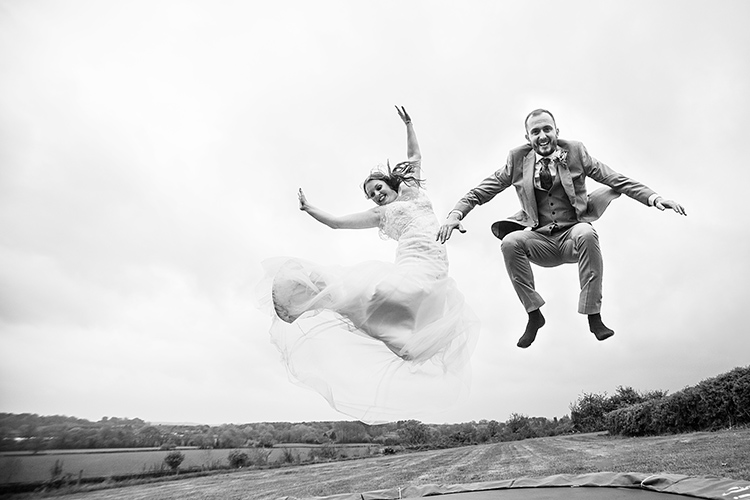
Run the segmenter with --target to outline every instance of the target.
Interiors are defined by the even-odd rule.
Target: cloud
[[[429,193],[439,218],[470,188],[503,164],[508,150],[524,142],[522,119],[532,107],[552,108],[563,137],[582,140],[596,158],[688,206],[687,219],[650,209],[628,199],[619,199],[597,224],[605,259],[605,318],[618,332],[611,341],[597,343],[576,311],[577,281],[575,266],[536,271],[549,322],[531,350],[514,348],[527,319],[510,286],[489,224],[518,210],[516,195],[507,191],[466,218],[467,233],[449,241],[451,272],[484,325],[474,361],[474,390],[466,405],[430,418],[436,421],[505,420],[512,412],[561,417],[580,392],[613,391],[619,385],[672,391],[743,364],[748,341],[742,331],[750,243],[741,228],[742,197],[736,189],[750,180],[740,159],[744,153],[742,121],[750,108],[745,90],[750,79],[743,1],[703,4],[583,1],[529,5],[478,1],[456,4],[318,2],[271,5],[240,2],[89,2],[4,2],[0,18],[0,212],[0,411],[61,413],[97,419],[104,415],[198,422],[341,419],[320,397],[289,383],[268,336],[269,317],[254,307],[263,259],[290,254],[321,263],[348,265],[367,259],[392,260],[396,245],[380,240],[374,231],[332,231],[297,210],[296,190],[303,187],[310,201],[335,214],[369,209],[359,186],[372,166],[405,156],[403,132],[392,105],[406,105],[413,117],[423,154]]]

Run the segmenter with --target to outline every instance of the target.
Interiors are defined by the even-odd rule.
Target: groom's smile
[[[556,150],[558,142],[558,130],[552,117],[548,113],[543,113],[529,118],[526,125],[527,132],[526,138],[537,153],[542,156],[547,156],[551,154]]]

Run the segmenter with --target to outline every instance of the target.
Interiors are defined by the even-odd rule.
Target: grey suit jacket
[[[603,163],[590,156],[581,142],[561,140],[557,143],[567,154],[566,160],[558,165],[558,174],[567,196],[575,210],[579,222],[591,222],[599,218],[611,201],[623,194],[648,205],[649,198],[656,193],[648,187],[615,171]],[[539,223],[536,198],[534,192],[534,170],[536,155],[529,144],[510,150],[506,165],[485,179],[476,187],[468,192],[453,208],[465,217],[476,205],[482,205],[510,186],[515,187],[522,209],[511,217],[493,224],[493,234],[501,239],[510,231],[527,227],[536,228]],[[585,182],[587,177],[608,186],[587,194]]]

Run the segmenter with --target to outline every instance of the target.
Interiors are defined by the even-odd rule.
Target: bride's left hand
[[[397,105],[396,108],[400,118],[404,121],[405,125],[411,123],[411,119],[409,115],[403,106],[401,106],[400,110],[399,108]]]

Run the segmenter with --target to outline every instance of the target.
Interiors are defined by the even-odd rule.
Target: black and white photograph
[[[520,488],[572,498],[569,486],[597,486],[604,498],[631,498],[632,493],[737,499],[750,494],[750,336],[745,308],[750,306],[750,234],[745,228],[750,88],[750,3],[742,0],[470,0],[464,1],[0,0],[0,498],[145,499],[413,498],[450,493],[458,500],[509,499]]]

